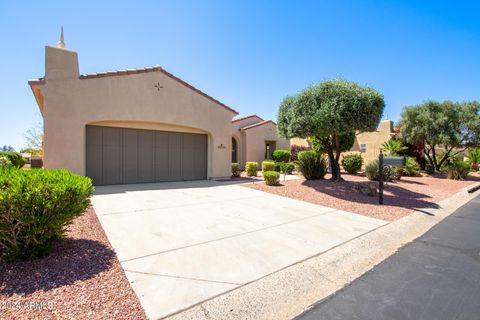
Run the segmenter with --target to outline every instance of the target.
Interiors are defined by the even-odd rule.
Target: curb
[[[198,320],[227,319],[291,319],[302,313],[318,301],[325,298],[341,289],[392,255],[400,248],[422,235],[476,196],[475,190],[480,190],[480,182],[463,189],[449,198],[443,200],[438,203],[439,208],[429,208],[416,211],[411,214],[349,241],[322,254],[312,257],[239,288],[198,304],[180,313],[167,318],[171,320],[193,319]]]
[[[467,192],[470,193],[472,193],[478,190],[480,190],[480,185],[478,185],[469,189],[468,190]]]

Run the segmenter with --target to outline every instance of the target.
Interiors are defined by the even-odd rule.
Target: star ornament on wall
[[[157,88],[157,91],[160,91],[160,89],[165,88],[158,82],[156,82],[158,83],[153,86]]]

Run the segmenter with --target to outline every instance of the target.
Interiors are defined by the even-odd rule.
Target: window
[[[366,151],[366,144],[360,144],[360,152],[365,153]]]

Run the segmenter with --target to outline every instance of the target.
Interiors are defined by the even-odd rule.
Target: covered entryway
[[[237,143],[235,139],[235,138],[232,137],[232,163],[236,163],[238,162],[237,157]]]
[[[86,172],[95,185],[101,185],[190,180],[201,180],[207,178],[207,134],[200,134],[110,127],[94,126],[86,126]]]

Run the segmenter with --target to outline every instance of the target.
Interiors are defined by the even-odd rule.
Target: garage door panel
[[[138,149],[138,131],[133,129],[123,129],[123,151],[122,149],[123,157],[123,183],[138,183],[138,158],[139,154]]]
[[[155,137],[154,142],[155,146],[154,151],[155,152],[154,157],[155,177],[155,181],[167,181],[169,174],[168,162],[169,164],[168,149],[168,144],[169,138],[168,133],[159,131],[155,133]]]
[[[86,174],[92,179],[94,184],[102,184],[102,155],[103,151],[102,136],[102,128],[98,127],[87,127],[86,134],[87,147],[86,150]]]
[[[154,131],[140,130],[138,133],[138,182],[144,183],[151,182],[155,182],[154,157]]]
[[[183,165],[184,169],[183,180],[189,180],[206,179],[206,156],[207,142],[206,135],[194,134],[189,134],[184,136],[183,153]]]
[[[179,133],[168,133],[169,138],[168,147],[168,167],[169,171],[168,176],[168,181],[175,181],[182,180],[182,156],[183,134]]]
[[[86,161],[87,169],[87,175],[93,179],[95,185],[106,184],[138,183],[202,179],[207,179],[207,135],[134,129],[87,126],[87,157]]]
[[[103,152],[102,167],[103,175],[102,184],[119,184],[123,183],[122,172],[122,129],[116,128],[103,128]]]

